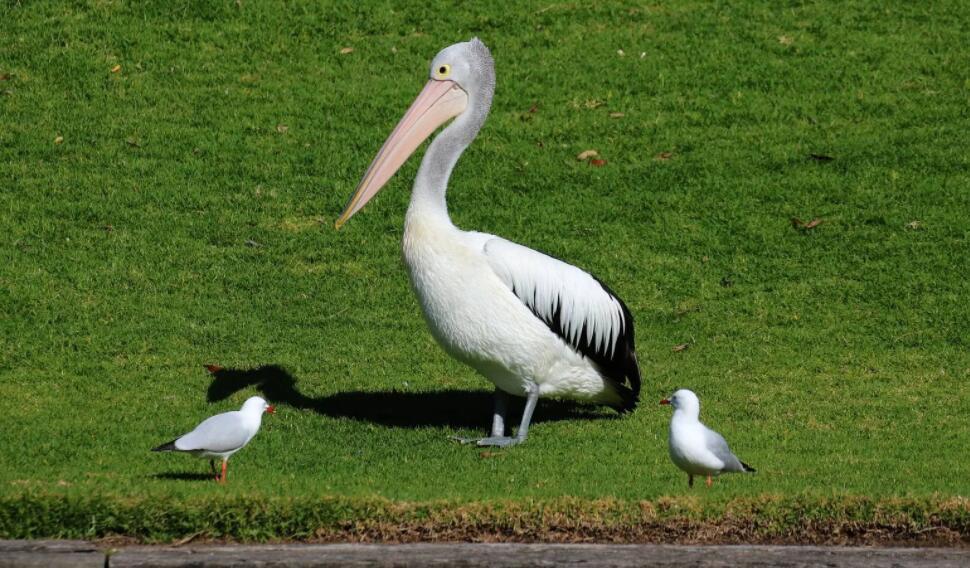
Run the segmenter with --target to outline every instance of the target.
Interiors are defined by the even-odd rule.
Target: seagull
[[[710,429],[699,421],[700,403],[695,393],[686,389],[677,390],[669,399],[661,400],[660,405],[671,405],[674,410],[670,425],[669,444],[669,452],[672,462],[688,474],[689,487],[693,487],[694,475],[706,475],[706,483],[709,488],[712,484],[712,477],[725,472],[753,472],[757,471],[741,461],[733,454],[724,438],[718,433]]]
[[[642,378],[635,353],[633,317],[621,299],[603,283],[581,268],[494,235],[459,229],[452,223],[445,198],[450,175],[463,152],[473,142],[488,115],[495,88],[494,60],[485,44],[475,38],[440,50],[431,63],[427,83],[374,158],[335,226],[340,228],[385,186],[407,159],[439,127],[451,121],[429,145],[416,176],[405,221],[402,248],[411,283],[433,337],[448,354],[476,370],[495,385],[491,436],[457,439],[483,446],[507,447],[525,442],[538,397],[561,397],[607,405],[624,414],[636,408]],[[506,435],[508,396],[526,397],[526,404],[515,436]]]
[[[275,414],[275,407],[269,404],[261,397],[255,396],[246,400],[240,410],[218,414],[203,421],[190,432],[172,441],[152,449],[155,452],[176,451],[190,453],[196,457],[209,458],[210,466],[217,482],[222,483],[226,481],[227,462],[230,456],[247,445],[259,430],[263,413]],[[221,458],[222,464],[221,474],[217,473],[213,458]]]

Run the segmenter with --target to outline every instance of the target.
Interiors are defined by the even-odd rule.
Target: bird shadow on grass
[[[211,402],[223,400],[241,389],[254,386],[269,403],[276,405],[286,405],[303,410],[311,410],[326,416],[352,419],[397,427],[425,427],[484,428],[490,424],[494,393],[485,391],[448,390],[428,392],[376,391],[347,391],[319,397],[307,397],[296,386],[296,378],[279,365],[266,365],[252,369],[209,368],[214,380],[208,387],[207,400]],[[615,417],[612,413],[601,408],[569,401],[541,400],[534,414],[534,422],[576,419],[600,419]],[[509,420],[516,425],[524,405],[524,399],[515,397],[509,408]]]
[[[214,477],[212,474],[206,473],[182,472],[162,472],[149,476],[155,479],[167,480],[190,481],[213,481]]]

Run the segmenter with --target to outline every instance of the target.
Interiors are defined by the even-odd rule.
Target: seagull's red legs
[[[706,479],[706,485],[709,487],[711,487],[713,482],[712,477],[711,475],[708,475]]]
[[[225,483],[226,481],[227,460],[223,460],[222,463],[222,467],[221,476],[216,479],[220,483]]]

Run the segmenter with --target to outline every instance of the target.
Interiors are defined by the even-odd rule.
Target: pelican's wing
[[[493,270],[521,301],[552,331],[575,350],[593,361],[623,399],[622,410],[631,410],[636,406],[640,388],[640,375],[635,353],[633,317],[624,303],[600,281],[585,271],[550,256],[497,237],[493,237],[485,242],[483,250]]]
[[[240,412],[232,411],[213,416],[203,421],[192,431],[177,439],[174,443],[177,449],[184,451],[202,450],[214,452],[227,452],[237,450],[246,444],[250,438],[248,429],[244,425]]]

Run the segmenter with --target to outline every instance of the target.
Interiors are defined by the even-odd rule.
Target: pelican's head
[[[470,41],[454,44],[440,51],[431,62],[428,81],[373,160],[353,195],[336,223],[338,229],[368,202],[383,187],[410,156],[437,128],[453,118],[470,121],[468,129],[472,137],[484,121],[494,88],[494,65],[488,48],[476,37]],[[466,114],[466,110],[476,110]]]
[[[490,93],[494,86],[494,63],[489,50],[477,37],[469,41],[455,44],[447,47],[440,51],[432,60],[429,71],[429,81],[449,81],[458,87],[469,96],[473,98],[481,94],[484,90]]]

